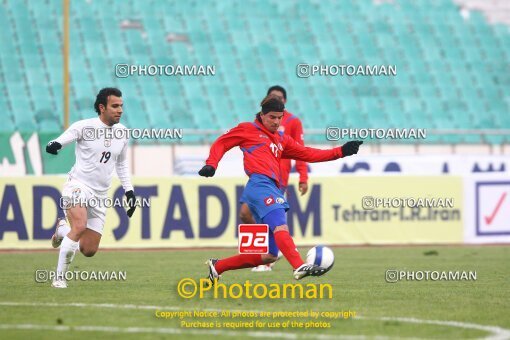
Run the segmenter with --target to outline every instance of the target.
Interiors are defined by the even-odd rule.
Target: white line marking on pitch
[[[453,321],[429,320],[425,320],[413,318],[397,317],[382,317],[378,320],[385,321],[397,321],[411,323],[426,324],[430,324],[446,326],[462,328],[480,330],[485,331],[492,334],[490,336],[485,338],[486,339],[496,340],[510,339],[510,330],[506,329],[496,326],[489,326],[463,322]]]
[[[175,334],[212,335],[217,335],[237,337],[253,337],[257,338],[261,337],[282,338],[288,339],[311,338],[321,340],[343,339],[356,340],[371,339],[384,340],[389,339],[412,340],[423,340],[420,338],[407,338],[379,336],[347,335],[327,335],[323,334],[317,335],[289,333],[256,331],[248,331],[244,332],[217,330],[198,330],[188,329],[184,330],[175,328],[157,328],[129,327],[125,328],[104,326],[56,326],[29,324],[0,324],[0,330],[39,330],[62,331],[78,331],[101,332],[126,333],[144,333]]]
[[[501,340],[510,339],[510,330],[495,326],[489,326],[456,321],[426,320],[413,318],[397,317],[361,317],[351,318],[357,320],[395,321],[408,323],[427,324],[460,328],[481,330],[490,333],[485,339],[496,340]],[[0,302],[0,306],[34,306],[57,307],[107,308],[120,309],[159,310],[183,310],[183,307],[171,306],[158,306],[125,304],[99,304],[77,303],[47,303],[15,302]],[[278,336],[286,338],[294,339],[301,336],[299,334],[285,333],[265,332],[227,332],[210,330],[199,334],[220,334],[225,335],[232,334],[256,337],[265,336]],[[131,327],[129,328],[118,328],[122,329],[140,330],[138,331],[129,331],[133,333],[160,332],[159,330],[167,330],[163,332],[173,332],[176,334],[183,334],[182,329],[166,328],[143,328]],[[27,327],[54,327],[53,330],[61,330],[57,327],[68,327],[66,326],[24,325]],[[323,339],[338,338],[338,335],[333,336],[325,335],[318,335],[313,338]],[[221,312],[223,309],[201,309],[197,308],[194,310],[215,311]],[[14,324],[13,325],[3,324],[0,328],[22,326]],[[365,339],[365,336],[345,336],[348,338]],[[259,312],[261,311],[241,310],[232,310],[230,311],[249,312]],[[81,327],[89,327],[85,330],[95,326],[77,326],[72,328],[77,330]],[[183,333],[192,333],[197,331],[191,330],[187,330]],[[118,329],[115,327],[101,327],[105,329]],[[379,339],[387,339],[387,337],[376,337]]]
[[[369,338],[365,336],[349,335],[316,335],[289,333],[258,331],[248,331],[244,332],[217,330],[201,330],[170,328],[129,327],[125,328],[104,326],[56,326],[29,324],[0,324],[0,330],[43,330],[58,331],[77,331],[100,332],[123,333],[148,333],[171,334],[180,334],[184,335],[188,334],[199,335],[216,335],[238,337],[255,337],[257,338],[264,337],[292,339],[307,338],[312,338],[321,340],[340,339],[365,339]],[[376,338],[381,340],[390,339],[389,337],[383,337],[377,336]]]

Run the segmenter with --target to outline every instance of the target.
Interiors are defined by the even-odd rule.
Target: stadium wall
[[[499,243],[510,242],[510,197],[505,197],[510,190],[508,178],[483,175],[473,176],[367,176],[323,177],[313,178],[308,195],[299,197],[295,180],[289,187],[288,198],[291,208],[288,213],[288,225],[298,245],[327,244],[353,245]],[[245,181],[243,177],[206,179],[182,177],[152,178],[135,177],[133,181],[138,198],[150,200],[150,206],[139,207],[132,219],[128,219],[122,206],[108,209],[102,243],[103,248],[220,247],[237,245],[236,233],[239,211],[239,201]],[[64,215],[59,206],[60,192],[66,176],[22,176],[0,178],[0,249],[48,249],[56,217]],[[422,206],[415,208],[397,206],[387,200],[394,199],[451,199],[452,206]],[[122,200],[124,191],[115,180],[108,197]],[[367,206],[367,199],[388,199],[378,208]]]

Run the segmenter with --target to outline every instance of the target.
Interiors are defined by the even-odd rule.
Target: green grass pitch
[[[503,246],[414,246],[410,247],[351,247],[335,248],[335,267],[321,278],[308,277],[298,282],[292,278],[290,265],[283,259],[277,263],[272,272],[253,273],[247,269],[225,272],[220,281],[228,286],[248,280],[253,284],[328,283],[333,287],[333,299],[247,299],[215,299],[209,291],[204,298],[184,299],[177,294],[177,285],[181,279],[189,277],[198,280],[206,275],[207,269],[203,262],[210,257],[223,257],[233,255],[234,249],[146,251],[100,251],[92,259],[77,254],[71,270],[88,271],[127,271],[126,281],[70,281],[68,289],[52,289],[49,283],[35,283],[35,271],[43,269],[52,270],[56,264],[57,252],[0,253],[0,333],[3,339],[18,338],[73,339],[107,337],[113,339],[138,339],[171,338],[201,339],[213,336],[232,338],[263,337],[278,338],[375,338],[477,338],[494,337],[499,339],[510,338],[510,248]],[[329,322],[330,328],[281,327],[285,321],[308,322],[311,318],[256,318],[267,326],[255,328],[184,328],[178,318],[166,319],[155,317],[156,310],[165,311],[285,311],[355,311],[357,317],[332,319],[320,318],[315,321]],[[433,271],[477,271],[477,281],[403,281],[388,284],[384,279],[387,269]],[[251,322],[249,318],[230,319],[226,317],[202,318],[192,316],[183,319],[189,322]],[[268,328],[269,323],[281,322],[280,327]],[[301,247],[302,256],[306,253],[306,247]]]

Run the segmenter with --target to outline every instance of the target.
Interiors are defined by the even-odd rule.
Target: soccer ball
[[[329,248],[325,246],[320,245],[314,247],[309,250],[307,254],[306,261],[309,264],[314,264],[326,269],[327,272],[333,267],[334,263],[334,255],[333,251]]]

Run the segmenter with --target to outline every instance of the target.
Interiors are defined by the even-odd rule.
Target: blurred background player
[[[104,204],[95,204],[88,207],[87,202],[104,202],[107,192],[111,185],[112,176],[115,169],[124,189],[130,207],[127,213],[130,218],[135,210],[135,197],[130,178],[127,159],[128,134],[114,134],[112,129],[127,129],[119,122],[123,112],[123,103],[121,91],[115,88],[104,88],[98,92],[94,106],[99,117],[82,120],[74,123],[61,135],[47,145],[46,152],[56,155],[62,147],[76,141],[75,155],[77,160],[68,175],[68,179],[63,188],[61,202],[67,205],[62,207],[71,226],[62,219],[58,221],[55,233],[52,238],[52,246],[56,248],[60,247],[57,268],[57,276],[52,283],[53,288],[67,288],[65,275],[79,247],[84,256],[91,257],[97,252],[104,226],[106,208]],[[119,135],[123,138],[114,138]]]
[[[257,114],[254,122],[245,122],[230,130],[215,141],[211,147],[209,156],[199,175],[206,177],[213,177],[217,167],[224,154],[233,147],[239,146],[243,152],[244,171],[250,177],[243,194],[256,222],[269,225],[269,254],[239,254],[229,258],[221,259],[209,259],[206,263],[209,267],[209,278],[212,284],[225,271],[252,267],[276,261],[279,249],[293,268],[293,277],[298,280],[307,276],[319,276],[324,274],[325,270],[313,264],[306,264],[301,257],[288,230],[285,213],[289,206],[281,190],[282,179],[280,167],[280,161],[282,157],[310,162],[326,162],[358,153],[360,141],[350,141],[340,147],[328,150],[317,149],[303,146],[295,141],[289,136],[278,131],[284,112],[284,103],[279,98],[272,96],[266,96],[261,104],[261,111]]]
[[[304,145],[304,137],[303,128],[301,120],[286,109],[284,109],[284,113],[278,131],[287,134],[297,142],[302,145]],[[299,174],[299,191],[303,196],[308,190],[308,168],[307,163],[296,159],[295,164],[296,169]],[[282,180],[282,193],[285,194],[288,184],[289,176],[291,169],[291,159],[280,159],[280,165]],[[243,223],[248,224],[253,224],[255,222],[247,204],[244,201],[242,196],[241,201],[240,218]],[[282,86],[274,85],[267,90],[267,94],[279,98],[286,106],[287,100],[287,92]],[[271,271],[273,265],[277,262],[273,262],[268,264],[259,266],[252,268],[252,271],[257,272]],[[282,255],[280,251],[278,257],[279,259]]]

